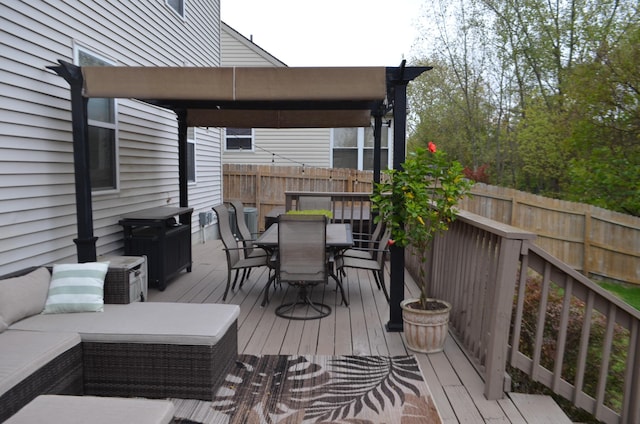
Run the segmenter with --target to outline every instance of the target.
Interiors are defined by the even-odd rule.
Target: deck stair
[[[522,423],[533,424],[572,424],[572,422],[557,404],[552,397],[546,395],[542,395],[515,393],[509,393],[508,396],[523,418]]]

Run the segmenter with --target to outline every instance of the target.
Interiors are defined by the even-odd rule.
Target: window
[[[373,128],[335,128],[332,133],[333,149],[332,166],[335,168],[348,168],[362,170],[373,170],[374,143]],[[381,136],[381,169],[386,169],[390,166],[389,161],[389,150],[390,128],[383,125]]]
[[[170,7],[180,16],[184,18],[184,0],[166,0],[166,4]]]
[[[226,150],[242,150],[253,151],[253,129],[239,128],[226,128]]]
[[[188,182],[193,183],[197,182],[196,181],[196,131],[195,127],[189,127],[187,130],[187,178]]]
[[[360,129],[364,131],[364,144],[362,153],[363,155],[363,170],[373,170],[374,142],[374,132],[372,127]],[[383,125],[381,129],[381,169],[383,170],[389,167],[388,143],[389,137],[389,128]]]
[[[88,137],[90,164],[90,177],[92,191],[116,190],[118,186],[117,147],[117,124],[116,101],[111,98],[90,98],[88,102]],[[76,48],[75,53],[76,61],[79,66],[112,66],[110,62],[84,49]]]
[[[359,169],[358,164],[358,128],[337,128],[333,130],[333,168],[348,168]]]

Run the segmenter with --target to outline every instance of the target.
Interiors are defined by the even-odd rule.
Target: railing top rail
[[[608,302],[612,303],[620,310],[622,310],[639,321],[640,319],[640,311],[636,309],[597,284],[587,277],[572,268],[568,265],[553,256],[538,246],[532,244],[527,248],[532,252],[541,257],[542,259],[555,267],[604,299]]]
[[[330,192],[308,191],[285,191],[285,196],[339,196],[362,197],[370,197],[372,193],[368,192]]]
[[[459,210],[457,219],[504,238],[509,239],[513,239],[532,240],[536,238],[536,234],[525,230],[492,220],[470,212],[462,210]]]

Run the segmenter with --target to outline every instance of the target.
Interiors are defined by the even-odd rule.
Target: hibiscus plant
[[[427,149],[420,147],[409,153],[400,170],[384,170],[387,177],[374,186],[372,198],[372,209],[376,214],[375,223],[383,221],[391,233],[392,243],[399,247],[412,246],[414,254],[419,256],[421,262],[419,284],[421,290],[419,309],[428,309],[426,291],[427,287],[424,266],[427,257],[426,253],[430,247],[436,234],[447,230],[457,215],[456,206],[459,200],[469,192],[473,183],[464,177],[462,165],[457,161],[450,161],[444,151],[437,149],[435,143],[429,142]]]

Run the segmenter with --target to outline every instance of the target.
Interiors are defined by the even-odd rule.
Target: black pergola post
[[[178,129],[178,146],[179,178],[179,188],[180,194],[179,201],[180,207],[188,207],[188,159],[187,150],[188,146],[187,139],[187,115],[185,111],[177,111]]]
[[[392,245],[390,249],[390,316],[386,327],[388,331],[403,331],[403,326],[402,311],[399,304],[404,300],[404,270],[405,264],[404,257],[405,249]],[[407,82],[401,82],[399,81],[394,90],[394,105],[393,110],[394,132],[393,159],[393,169],[401,169],[406,156],[406,94]]]
[[[381,165],[381,140],[382,118],[382,112],[378,111],[374,114],[374,133],[373,131],[374,139],[373,174],[373,183],[380,183]]]
[[[405,67],[405,60],[399,68],[388,68],[388,80],[391,85],[391,91],[389,96],[393,99],[393,116],[394,132],[393,155],[393,169],[401,170],[406,157],[406,133],[407,87],[408,83],[424,72],[433,68],[431,67]],[[386,327],[387,331],[394,332],[403,331],[403,322],[400,304],[404,299],[404,287],[405,249],[392,245],[390,249],[390,317]]]
[[[60,60],[60,65],[48,67],[62,77],[70,84],[73,140],[74,168],[78,237],[73,240],[77,247],[77,259],[80,263],[97,261],[96,244],[97,238],[93,233],[92,198],[90,176],[90,161],[88,141],[88,115],[87,111],[88,99],[82,95],[83,79],[81,68]]]

